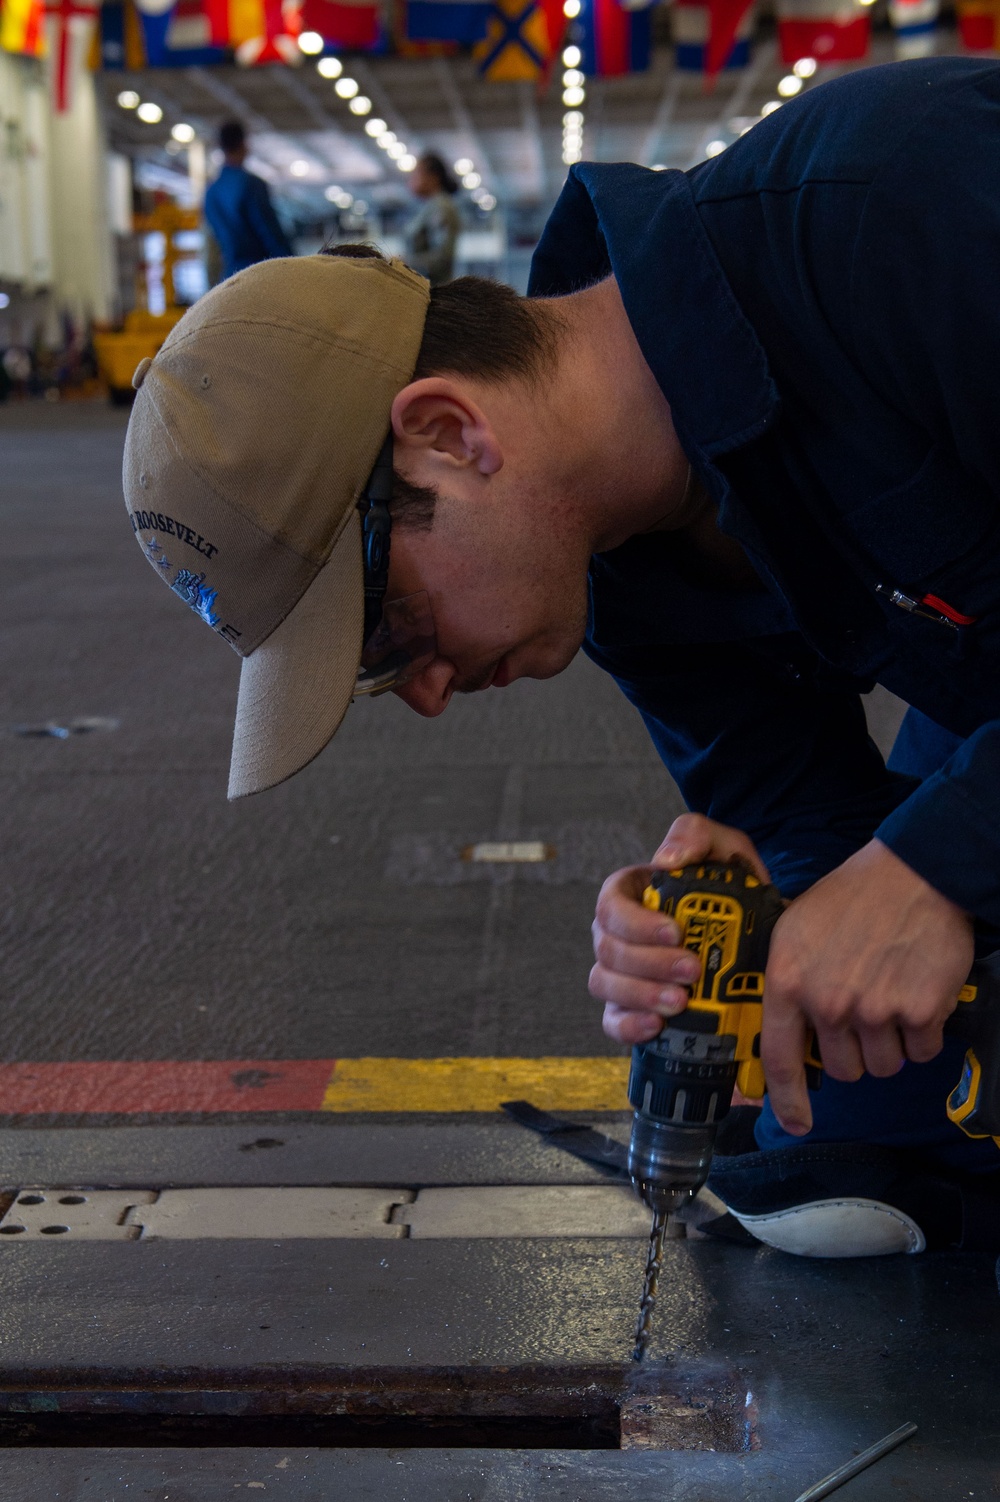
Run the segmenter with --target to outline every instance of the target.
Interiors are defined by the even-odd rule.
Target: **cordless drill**
[[[744,864],[704,863],[655,873],[643,896],[644,905],[671,917],[680,929],[680,944],[698,957],[702,967],[684,1011],[667,1019],[658,1037],[633,1049],[628,1095],[634,1109],[628,1163],[634,1187],[653,1212],[653,1228],[635,1351],[636,1360],[643,1355],[667,1219],[697,1192],[708,1177],[718,1125],[730,1109],[735,1088],[756,1099],[766,1091],[760,1049],[764,978],[771,932],[784,907],[776,888],[760,882]],[[947,1101],[948,1116],[971,1137],[993,1136],[1000,1147],[1000,988],[996,966],[975,965],[947,1027],[969,1043],[961,1078]],[[805,1063],[809,1085],[818,1087],[821,1062],[811,1037]]]

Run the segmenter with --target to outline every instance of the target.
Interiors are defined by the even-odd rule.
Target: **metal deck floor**
[[[994,1401],[1000,1365],[1000,1302],[991,1258],[934,1256],[826,1263],[704,1241],[669,1245],[647,1376],[666,1391],[747,1408],[757,1448],[742,1452],[745,1429],[731,1429],[728,1453],[705,1450],[332,1449],[253,1443],[253,1416],[333,1412],[342,1390],[427,1392],[453,1395],[483,1389],[499,1401],[519,1389],[606,1389],[627,1397],[634,1373],[628,1360],[644,1247],[636,1240],[568,1239],[21,1244],[0,1245],[0,1420],[21,1425],[30,1448],[7,1448],[0,1463],[0,1497],[120,1502],[135,1496],[193,1502],[255,1488],[299,1502],[314,1498],[442,1499],[649,1499],[788,1499],[906,1419],[920,1425],[916,1439],[848,1485],[844,1502],[1000,1497],[1000,1426]],[[598,1178],[504,1123],[371,1126],[366,1157],[350,1124],[331,1121],[282,1150],[290,1182],[376,1182],[404,1141],[410,1184],[495,1182],[494,1164],[524,1183]],[[45,1426],[66,1412],[114,1422],[114,1415],[208,1414],[246,1420],[248,1440],[238,1448],[51,1448]],[[218,1183],[224,1158],[217,1128],[133,1128],[127,1152],[114,1149],[115,1129],[97,1131],[88,1155],[76,1133],[73,1166],[113,1167],[123,1179],[145,1133],[159,1183]],[[58,1174],[61,1132],[36,1133],[32,1162],[47,1182],[81,1182],[81,1175]],[[252,1181],[262,1154],[241,1154]]]

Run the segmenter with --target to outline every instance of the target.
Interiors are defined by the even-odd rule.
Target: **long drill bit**
[[[668,1217],[666,1211],[654,1210],[639,1313],[632,1360],[640,1363],[643,1359],[648,1345],[649,1331],[662,1264],[663,1247]]]

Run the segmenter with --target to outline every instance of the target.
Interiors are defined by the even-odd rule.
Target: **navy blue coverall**
[[[1000,64],[946,58],[867,69],[818,87],[771,115],[717,158],[686,172],[587,164],[573,168],[534,257],[530,293],[559,296],[613,273],[642,352],[666,397],[684,453],[717,505],[719,526],[744,547],[764,588],[722,590],[691,578],[669,533],[646,534],[592,560],[588,655],[612,674],[639,711],[689,807],[749,833],[785,895],[793,898],[875,836],[938,890],[977,918],[985,949],[1000,945]],[[847,1085],[827,1079],[814,1101],[814,1141],[861,1141],[923,1148],[932,1162],[978,1171],[1000,1168],[994,1143],[970,1141],[946,1120],[943,1100],[960,1075],[961,1044],[950,1041],[935,1062]],[[867,733],[860,695],[878,681],[912,707],[888,770]],[[756,1128],[761,1148],[792,1143],[766,1106]]]
[[[243,167],[227,164],[207,189],[204,208],[205,217],[220,248],[225,277],[265,259],[293,255],[293,250],[277,218],[266,182]]]

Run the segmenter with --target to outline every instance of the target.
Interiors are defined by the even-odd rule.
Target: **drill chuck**
[[[715,1125],[688,1126],[658,1122],[638,1113],[634,1116],[628,1152],[628,1168],[635,1190],[646,1205],[655,1212],[667,1215],[674,1214],[697,1190],[706,1178],[711,1164],[715,1135]]]

